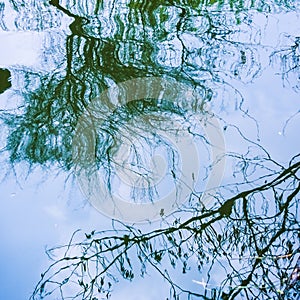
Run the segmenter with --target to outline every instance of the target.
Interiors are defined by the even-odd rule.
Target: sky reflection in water
[[[71,174],[74,168],[72,153],[72,140],[79,118],[94,98],[106,89],[126,80],[142,77],[167,77],[188,85],[202,97],[190,106],[189,112],[205,111],[206,104],[217,117],[223,129],[227,153],[246,154],[251,158],[262,155],[262,150],[255,146],[249,148],[248,139],[266,148],[275,161],[284,164],[298,151],[300,146],[297,131],[299,124],[300,52],[299,1],[254,1],[252,6],[246,1],[231,1],[232,5],[222,5],[220,1],[210,1],[208,6],[199,1],[187,4],[183,1],[175,1],[176,5],[170,5],[162,1],[108,1],[103,4],[81,1],[51,2],[57,6],[35,1],[6,1],[0,4],[0,25],[1,29],[0,70],[0,135],[2,180],[0,190],[3,207],[1,211],[1,246],[0,254],[2,258],[0,299],[22,299],[30,295],[34,285],[47,264],[44,254],[44,245],[66,243],[73,231],[81,227],[85,232],[100,227],[109,227],[110,221],[86,203],[77,187]],[[110,138],[120,132],[119,125],[139,127],[141,110],[136,106],[125,105],[121,119],[114,120],[99,134],[97,158],[109,175],[113,156],[123,142],[122,137],[116,141]],[[243,173],[239,168],[235,157],[228,157],[223,183],[243,182]],[[124,297],[131,288],[121,284],[111,298]],[[136,294],[139,300],[146,283],[142,281],[136,284]],[[187,120],[185,107],[177,107],[175,113]],[[164,108],[172,119],[174,112],[173,104]],[[222,275],[212,274],[212,282],[216,284],[222,279]],[[201,176],[203,182],[209,157],[206,156]],[[144,295],[146,299],[158,299],[160,292],[156,295]],[[199,194],[204,187],[198,182],[195,189]],[[157,116],[162,110],[156,107],[152,115]],[[16,280],[20,284],[18,289],[14,288]],[[107,107],[114,107],[114,103],[106,103]],[[190,280],[190,288],[196,288]],[[240,131],[249,139],[242,138]],[[237,174],[233,180],[232,173]]]

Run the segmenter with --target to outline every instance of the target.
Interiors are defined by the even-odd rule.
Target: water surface
[[[0,2],[0,88],[1,202],[1,257],[5,257],[0,275],[3,286],[0,293],[2,298],[19,299],[29,297],[47,263],[43,253],[45,245],[66,244],[72,232],[79,228],[88,231],[94,229],[110,228],[110,218],[124,216],[99,204],[98,194],[91,200],[90,196],[96,193],[86,180],[77,181],[74,175],[83,170],[87,179],[97,172],[102,185],[96,186],[106,188],[105,200],[120,198],[131,205],[154,205],[174,191],[170,206],[156,206],[151,218],[144,210],[123,218],[129,222],[163,219],[174,210],[181,209],[178,213],[183,219],[202,213],[205,191],[209,185],[210,200],[204,203],[209,209],[241,190],[249,189],[259,185],[299,158],[292,159],[299,151],[298,129],[299,125],[300,52],[299,1],[181,1],[32,1],[10,1]],[[264,267],[258,273],[258,286],[253,282],[243,291],[236,295],[237,299],[256,297],[266,299],[268,293],[275,299],[289,299],[288,281],[298,258],[299,241],[295,235],[299,213],[295,198],[289,209],[290,216],[285,233],[277,240],[283,247],[274,246],[267,255],[294,255],[279,266],[270,263],[270,280],[275,282],[268,292],[260,287],[266,282],[261,278]],[[212,298],[227,299],[224,295],[232,289],[226,274],[236,274],[231,279],[236,283],[251,265],[248,258],[237,265],[231,266],[232,259],[225,262],[220,259],[211,269],[205,264],[198,271],[192,270],[185,280],[175,273],[186,288]],[[255,199],[252,205],[254,219],[261,216],[272,217],[277,211],[277,198],[271,193]],[[129,293],[138,299],[155,299],[168,296],[167,287],[155,290],[149,298],[138,286],[133,294],[131,286],[120,284],[111,299],[117,299]],[[234,254],[230,248],[231,257],[252,257],[250,233],[245,231],[245,240],[239,236]],[[224,244],[230,240],[225,231],[230,232],[238,223],[223,223],[215,230],[224,236]],[[265,220],[260,225],[267,231],[263,245],[277,230]],[[286,192],[297,184],[291,179],[278,189]],[[138,225],[145,229],[155,228],[166,223],[156,223],[152,225]],[[22,282],[19,290],[11,290],[15,281]],[[152,85],[153,77],[161,79],[158,85]],[[215,256],[207,248],[204,252],[210,257]],[[127,81],[132,83],[129,88],[120,84]],[[206,286],[191,281],[208,281]],[[237,206],[237,214],[242,212],[242,206]],[[257,236],[263,236],[262,231],[257,228]],[[212,130],[217,138],[210,140]],[[283,223],[283,215],[276,222]]]

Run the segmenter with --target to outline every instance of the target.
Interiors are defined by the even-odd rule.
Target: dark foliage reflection
[[[99,7],[99,2],[94,8],[98,15],[85,15],[89,12],[80,9],[80,5],[75,6],[81,13],[70,10],[75,8],[70,3],[63,7],[56,0],[50,3],[56,6],[57,10],[75,19],[70,26],[71,32],[66,41],[66,64],[59,72],[52,74],[40,75],[38,88],[32,89],[31,81],[35,81],[38,74],[26,73],[28,90],[24,92],[25,105],[23,109],[25,113],[17,117],[6,115],[5,119],[12,130],[7,147],[11,154],[11,162],[26,160],[30,163],[58,162],[67,169],[71,168],[70,143],[78,117],[89,102],[105,89],[115,83],[134,78],[148,76],[171,76],[200,90],[204,101],[209,102],[213,96],[226,91],[233,94],[237,101],[242,100],[238,92],[227,83],[228,76],[244,82],[249,82],[259,75],[261,69],[260,58],[253,43],[259,43],[258,28],[251,24],[251,15],[236,9],[222,13],[213,11],[215,6],[220,7],[221,3],[211,2],[212,6],[202,7],[202,3],[195,3],[191,6],[183,3],[148,3],[144,5],[134,2],[122,6],[112,3]],[[13,2],[18,12],[24,5]],[[52,18],[54,13],[51,9]]]

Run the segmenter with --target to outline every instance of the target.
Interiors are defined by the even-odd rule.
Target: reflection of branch
[[[135,273],[135,266],[130,262],[136,257],[141,266],[141,273],[145,274],[147,265],[155,269],[169,284],[175,300],[178,294],[183,293],[204,299],[220,299],[216,295],[218,285],[205,282],[205,294],[186,289],[175,280],[168,269],[169,265],[177,269],[181,265],[183,274],[189,270],[188,263],[192,258],[192,266],[197,262],[200,271],[204,262],[211,260],[212,267],[224,258],[230,261],[236,260],[231,254],[234,250],[235,244],[243,245],[250,255],[239,257],[239,260],[255,261],[240,271],[231,263],[231,274],[228,269],[227,277],[218,288],[224,299],[233,299],[241,293],[250,294],[254,297],[259,297],[260,293],[277,293],[282,290],[281,286],[282,278],[276,275],[274,271],[283,272],[284,266],[280,267],[280,261],[286,260],[291,261],[298,251],[290,240],[297,229],[290,210],[295,203],[296,197],[300,191],[300,185],[297,179],[297,173],[300,169],[300,162],[296,162],[284,170],[275,178],[269,182],[253,189],[241,192],[225,201],[220,207],[206,211],[183,222],[177,220],[172,224],[168,224],[167,228],[161,228],[145,233],[133,227],[124,225],[124,229],[91,233],[81,242],[70,242],[68,246],[55,248],[48,251],[58,251],[65,250],[63,258],[56,260],[43,275],[31,298],[35,300],[37,296],[45,294],[46,287],[51,288],[52,283],[57,281],[62,292],[65,285],[72,280],[80,279],[82,291],[77,294],[82,296],[89,295],[91,300],[95,293],[94,288],[98,288],[98,293],[111,292],[111,284],[108,278],[115,278],[116,274],[120,274],[125,279],[132,280]],[[289,193],[280,208],[280,215],[276,215],[273,222],[264,223],[263,218],[259,224],[252,220],[251,214],[254,208],[250,201],[257,194],[280,188],[284,182],[288,188],[284,189]],[[288,242],[288,253],[284,253],[279,247],[284,242],[283,233]],[[216,228],[223,221],[227,222],[227,228],[220,234]],[[237,234],[234,228],[244,229],[238,222],[245,225],[245,230],[250,231],[250,235],[242,231]],[[237,211],[232,207],[238,207],[238,200],[242,201],[243,208],[242,212]],[[231,243],[228,238],[228,234],[236,235],[235,242]],[[257,231],[257,225],[262,226],[263,232]],[[234,217],[234,215],[242,213],[243,218]],[[279,277],[280,281],[274,282],[274,277]],[[207,291],[211,293],[210,297],[206,296]],[[274,223],[280,216],[280,222]],[[226,293],[226,287],[231,289]],[[281,251],[280,255],[275,253]]]
[[[8,29],[4,22],[4,17],[5,3],[0,2],[0,28],[2,28],[2,30],[7,31],[8,31]]]
[[[300,113],[300,110],[299,110],[287,119],[282,130],[282,134],[285,135],[285,132],[289,122],[296,116]]]
[[[297,261],[294,269],[290,276],[286,289],[286,292],[288,292],[291,288],[295,288],[296,292],[300,285],[300,256]],[[299,293],[299,290],[298,291]]]
[[[254,240],[255,242],[256,250],[259,255],[260,256],[264,256],[264,255],[270,248],[277,239],[279,237],[284,233],[285,233],[286,227],[287,215],[289,212],[288,208],[289,208],[290,203],[299,192],[300,190],[300,183],[299,183],[296,189],[287,197],[287,201],[285,204],[283,209],[284,211],[283,221],[280,229],[273,235],[268,244],[264,248],[260,249],[257,246],[256,240],[255,239],[255,235],[253,235]],[[252,265],[252,269],[247,278],[243,280],[242,281],[240,286],[245,287],[252,281],[253,275],[258,265],[262,263],[261,259],[257,258],[256,257],[254,264]],[[232,289],[228,294],[228,299],[232,298],[233,299],[239,294],[241,290],[236,288],[237,289]],[[252,229],[252,225],[250,223],[249,227],[253,233]],[[300,163],[296,164],[297,165],[298,165],[297,169],[299,169],[300,167]],[[249,223],[249,219],[247,219],[248,221],[247,222]],[[244,212],[245,214],[245,209]]]
[[[65,14],[70,17],[77,18],[78,18],[78,16],[70,12],[70,11],[63,7],[59,4],[59,0],[50,0],[49,3],[50,4],[57,8],[57,9],[61,11]]]
[[[296,91],[300,89],[299,79],[298,72],[299,74],[300,64],[300,56],[299,52],[300,46],[300,37],[298,36],[294,36],[286,35],[285,38],[289,39],[288,44],[292,43],[293,44],[289,46],[273,52],[270,56],[270,61],[274,61],[277,57],[279,57],[281,64],[280,66],[283,83],[285,86],[285,82],[289,83],[290,76],[294,73],[295,73],[296,81],[294,86],[292,86]]]

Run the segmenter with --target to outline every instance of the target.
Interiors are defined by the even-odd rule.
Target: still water
[[[2,207],[0,212],[1,238],[0,299],[40,299],[44,296],[49,299],[158,299],[299,299],[299,185],[300,31],[300,0],[257,0],[245,1],[207,0],[143,1],[139,0],[89,1],[38,1],[8,0],[0,3],[0,127],[1,175],[0,192]],[[88,258],[97,251],[97,260],[90,259],[88,276],[85,263],[71,260],[82,271],[74,271],[66,261],[64,273],[58,270],[64,266],[55,266],[35,288],[50,263],[44,252],[45,248],[66,244],[77,229],[83,230],[71,254]],[[87,244],[84,238],[92,238],[84,232],[113,229],[118,232],[95,233],[95,239],[106,236],[114,246],[114,234],[126,237],[125,246],[132,243],[136,250],[119,256],[104,241]],[[177,228],[148,239],[153,244],[142,249],[138,241],[129,239],[157,229]],[[119,263],[98,276],[111,260]],[[68,254],[57,248],[57,260]],[[149,277],[140,278],[139,273],[145,274],[145,260]],[[117,275],[126,279],[117,284]],[[134,266],[126,259],[129,254]],[[112,218],[124,223],[115,224]]]

